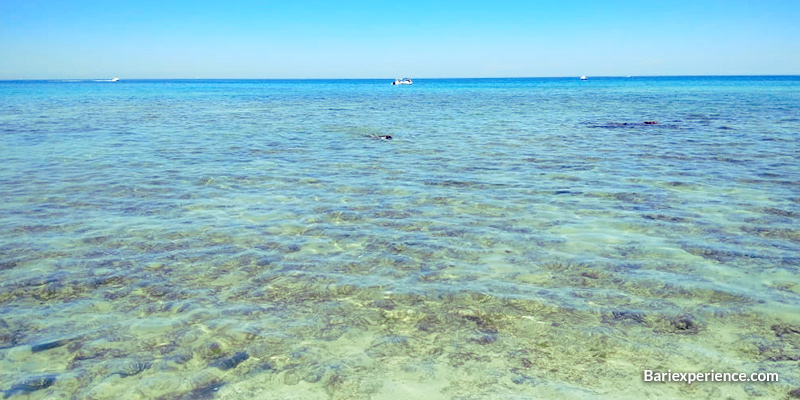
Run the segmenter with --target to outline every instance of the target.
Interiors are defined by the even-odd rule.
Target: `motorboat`
[[[404,78],[400,79],[395,79],[395,81],[391,84],[394,85],[409,85],[413,84],[413,81],[411,79],[407,78]]]
[[[111,79],[111,82],[118,82],[120,79],[117,77],[115,77]]]
[[[588,79],[586,76],[582,76],[581,75],[580,80],[584,81]]]

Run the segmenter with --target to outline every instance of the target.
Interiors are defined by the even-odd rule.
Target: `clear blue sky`
[[[535,0],[453,1],[364,1],[134,0],[0,0],[0,79],[99,78],[286,78],[511,77],[602,75],[657,75],[800,74],[800,0],[778,0],[564,1]]]

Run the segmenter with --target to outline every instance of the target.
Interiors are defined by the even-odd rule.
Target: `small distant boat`
[[[404,78],[400,79],[395,79],[395,81],[391,84],[394,85],[409,85],[413,84],[413,81],[411,79],[407,78]]]
[[[586,76],[582,76],[581,75],[580,80],[584,81],[588,79]]]
[[[118,82],[120,79],[117,77],[115,77],[111,79],[111,82]]]

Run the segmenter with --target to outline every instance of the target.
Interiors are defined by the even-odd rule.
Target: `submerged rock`
[[[645,314],[640,312],[631,311],[627,311],[623,310],[624,311],[612,311],[613,320],[618,321],[624,321],[629,320],[638,323],[645,323]]]
[[[236,352],[233,356],[226,358],[222,358],[215,360],[210,363],[210,366],[218,368],[222,370],[229,370],[237,367],[241,363],[249,358],[248,353],[244,352]]]
[[[487,345],[496,342],[498,338],[496,333],[487,333],[476,337],[470,338],[469,341],[477,343],[481,345]]]
[[[182,400],[196,400],[213,399],[216,395],[220,388],[224,386],[226,382],[218,381],[212,381],[202,386],[198,387],[178,398]]]
[[[0,270],[9,269],[10,269],[14,268],[18,266],[18,263],[15,261],[2,261],[4,262],[0,262]]]
[[[688,314],[677,317],[669,319],[669,330],[671,333],[682,334],[696,334],[700,331],[701,327],[699,323],[695,321],[694,317]]]
[[[124,378],[136,375],[150,368],[152,363],[142,362],[134,362],[126,365],[119,371],[118,371],[113,374],[117,374],[121,377]]]
[[[771,326],[771,329],[775,334],[778,338],[788,335],[800,335],[800,326],[798,326],[782,323],[784,324],[775,324]]]
[[[4,395],[3,398],[5,399],[17,393],[25,394],[47,388],[53,385],[56,381],[57,375],[43,375],[27,379],[20,383],[13,385],[10,389],[3,391]]]
[[[68,339],[60,339],[62,340],[57,340],[49,342],[43,343],[31,346],[31,352],[35,353],[55,348],[63,346],[71,341]]]

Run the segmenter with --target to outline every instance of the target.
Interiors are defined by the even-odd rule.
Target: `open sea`
[[[461,399],[780,399],[800,397],[800,77],[674,77],[482,79],[419,79],[411,86],[393,86],[387,80],[228,80],[2,81],[0,89],[0,396],[11,399]],[[645,382],[644,372],[778,373],[780,382]]]

